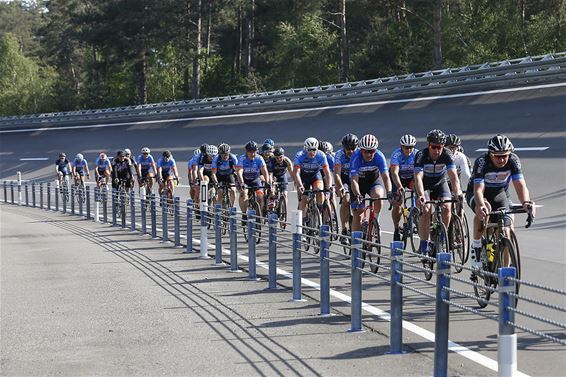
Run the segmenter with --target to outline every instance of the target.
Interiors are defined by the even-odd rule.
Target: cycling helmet
[[[125,150],[124,148],[124,153],[127,155],[131,155],[131,153],[130,149],[126,148]]]
[[[220,154],[229,154],[231,150],[231,148],[228,144],[224,143],[223,143],[219,145],[218,150]]]
[[[167,151],[164,151],[162,155],[163,155],[163,157],[167,158],[171,158],[172,156],[171,152],[169,150],[165,150]]]
[[[509,138],[501,134],[497,134],[488,141],[488,148],[489,152],[514,152],[514,147]]]
[[[317,150],[319,145],[319,143],[317,139],[312,137],[308,137],[304,142],[304,149],[308,151],[309,150]]]
[[[218,148],[216,146],[212,145],[208,145],[206,148],[206,154],[210,156],[213,156],[217,154],[218,152]]]
[[[105,160],[107,159],[107,155],[104,153],[100,153],[99,158],[101,160]]]
[[[144,154],[148,154],[150,153],[150,149],[148,147],[144,147],[141,149],[141,153]]]
[[[270,144],[267,143],[263,144],[261,148],[261,152],[262,154],[266,152],[272,152],[273,150],[273,146]]]
[[[204,143],[206,144],[202,144],[200,147],[200,152],[204,154],[205,152],[206,154],[206,151],[208,144]]]
[[[342,138],[342,139],[341,143],[344,148],[352,149],[356,149],[359,143],[359,140],[357,136],[353,134],[349,133]]]
[[[446,146],[454,146],[458,147],[461,146],[461,140],[458,136],[454,134],[449,134],[446,140]]]
[[[75,157],[76,160],[82,161],[84,158],[84,156],[80,153],[78,153]]]
[[[375,136],[371,134],[367,134],[362,137],[359,144],[360,148],[366,150],[372,150],[377,149],[379,144],[378,140]]]
[[[266,139],[264,142],[264,144],[268,144],[272,146],[272,147],[274,146],[274,142],[273,139]]]
[[[256,142],[254,141],[249,141],[249,142],[245,144],[245,150],[248,151],[254,151],[254,152],[258,150],[258,146]]]
[[[64,157],[62,158],[66,157],[66,154],[62,152],[59,154],[59,158]]]
[[[201,150],[198,148],[194,150],[194,156],[200,155],[201,154]]]
[[[279,147],[275,148],[273,152],[274,156],[279,157],[279,156],[283,156],[285,152],[283,148],[282,147]]]
[[[427,142],[437,144],[445,144],[446,142],[446,135],[443,131],[436,129],[430,131],[427,135]]]
[[[407,134],[403,136],[402,136],[400,140],[400,145],[406,147],[415,147],[416,143],[416,139],[413,135]]]
[[[333,147],[331,143],[326,141],[324,141],[320,143],[319,149],[325,153],[326,154],[331,154],[333,151]]]
[[[118,151],[116,156],[119,157],[124,157],[125,155],[123,151],[121,150]]]

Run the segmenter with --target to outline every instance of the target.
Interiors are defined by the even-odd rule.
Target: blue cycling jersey
[[[157,168],[162,168],[162,172],[168,174],[172,168],[176,166],[176,163],[173,157],[172,157],[167,161],[166,162],[162,156],[158,161],[157,164]]]
[[[212,171],[216,172],[217,176],[228,176],[234,173],[234,168],[237,164],[238,161],[236,156],[234,154],[230,154],[228,159],[224,160],[220,155],[216,155],[212,163]]]
[[[189,159],[188,164],[187,164],[190,171],[195,165],[198,165],[198,159],[199,155],[194,155],[193,157]]]
[[[148,169],[152,168],[152,164],[155,162],[153,157],[151,156],[153,155],[148,155],[147,158],[142,155],[144,154],[140,154],[137,158],[136,162],[139,164],[141,169],[144,170],[150,170]]]
[[[334,156],[331,154],[327,154],[326,156],[329,168],[332,173],[334,172],[335,162],[335,156]]]
[[[96,165],[99,170],[104,170],[108,169],[111,165],[111,163],[109,159],[101,160],[99,157],[96,161]]]
[[[83,172],[88,166],[86,159],[80,160],[75,159],[72,164],[73,167],[75,167],[75,170],[80,173],[81,172]]]
[[[261,168],[266,165],[265,162],[261,156],[256,155],[253,159],[249,159],[246,154],[242,154],[239,158],[237,163],[236,168],[240,168],[243,169],[243,176],[244,180],[250,181],[258,179],[261,174]]]
[[[70,161],[66,158],[63,160],[57,159],[55,163],[57,167],[59,172],[61,172],[65,174],[70,174]]]
[[[318,150],[313,158],[310,158],[307,151],[301,150],[295,157],[294,162],[294,166],[301,168],[301,176],[304,177],[314,176],[321,171],[323,167],[328,166],[327,156],[322,151]]]
[[[414,176],[414,167],[415,157],[418,150],[414,149],[408,156],[405,155],[401,147],[396,148],[391,156],[390,165],[395,165],[399,166],[399,171],[398,175],[401,180],[411,180]]]
[[[334,166],[341,166],[341,177],[349,177],[350,170],[351,156],[349,158],[343,149],[340,149],[336,152],[335,157]]]
[[[388,172],[386,159],[381,151],[377,150],[373,157],[370,161],[367,161],[363,158],[361,150],[357,150],[352,156],[350,163],[350,177],[358,177],[359,180],[373,181],[379,178],[379,174]]]

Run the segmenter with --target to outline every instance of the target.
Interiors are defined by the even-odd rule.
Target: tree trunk
[[[195,54],[193,58],[193,69],[192,92],[192,96],[194,100],[200,98],[200,61],[201,39],[201,34],[202,14],[201,9],[202,1],[198,0],[197,19],[197,29],[195,45]]]
[[[340,22],[341,32],[340,49],[341,61],[340,80],[343,82],[347,82],[349,73],[349,63],[348,42],[347,37],[346,14],[346,0],[341,0],[341,16]]]
[[[186,99],[190,98],[191,81],[190,70],[191,61],[190,56],[191,27],[191,0],[187,0],[186,3],[185,27],[186,35],[186,48],[185,52],[186,56],[185,65],[183,75],[183,98]]]
[[[207,20],[206,41],[206,51],[204,69],[204,76],[206,77],[208,73],[208,62],[210,55],[211,30],[211,26],[212,4],[212,0],[208,0],[208,15]]]
[[[138,62],[135,65],[136,76],[137,80],[138,94],[138,104],[147,104],[147,81],[146,72],[147,66],[146,53],[144,49],[140,54]]]
[[[245,42],[246,46],[245,49],[245,59],[243,67],[243,73],[244,77],[248,76],[251,69],[252,61],[252,56],[253,52],[252,50],[254,34],[254,25],[253,21],[254,15],[255,0],[250,0],[250,6],[246,14],[246,35]]]
[[[235,75],[239,75],[240,74],[242,53],[242,35],[243,31],[242,22],[242,9],[240,4],[238,7],[238,16],[237,14],[238,20],[238,31],[237,29],[238,39],[237,48],[235,56]]]
[[[440,69],[443,67],[442,52],[442,25],[441,27],[442,19],[442,0],[434,0],[433,7],[433,22],[434,42],[433,61],[434,69]]]

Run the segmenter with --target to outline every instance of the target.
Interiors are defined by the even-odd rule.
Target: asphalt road
[[[473,159],[481,154],[475,150],[484,148],[488,138],[498,132],[507,134],[518,148],[547,147],[543,150],[523,150],[518,152],[532,197],[541,206],[535,224],[527,231],[517,227],[522,256],[523,279],[562,289],[566,289],[566,105],[566,90],[563,86],[540,89],[492,93],[465,97],[291,112],[254,116],[137,124],[73,130],[60,130],[2,134],[0,144],[0,179],[14,178],[15,171],[22,171],[25,178],[52,178],[53,162],[60,150],[71,154],[82,152],[90,162],[101,151],[111,151],[128,147],[134,151],[146,145],[154,151],[172,150],[180,167],[186,185],[186,161],[194,149],[203,142],[213,143],[228,142],[234,146],[243,145],[247,140],[271,138],[294,154],[307,136],[314,136],[337,144],[344,133],[351,132],[358,134],[372,133],[379,137],[381,150],[388,156],[395,147],[399,136],[405,133],[414,133],[422,145],[428,129],[437,128],[460,135],[467,153]],[[566,367],[564,347],[545,342],[527,334],[519,334],[519,370],[532,375],[562,375]],[[455,310],[450,338],[495,360],[497,323]],[[429,330],[434,330],[433,307],[427,306],[423,299],[411,294],[407,298],[406,318]],[[364,300],[387,309],[387,287],[369,281]],[[347,292],[347,277],[339,277],[332,284]],[[316,261],[307,261],[306,276],[314,278]],[[391,230],[389,215],[382,215],[383,230]],[[548,299],[562,306],[566,304],[564,297]],[[49,158],[49,161],[21,161],[20,158]],[[525,322],[539,330],[549,330],[548,326]],[[563,312],[553,317],[564,324],[566,319]],[[540,315],[546,314],[546,310],[529,306]],[[557,331],[554,335],[564,337],[564,331]],[[371,321],[371,315],[365,321]]]

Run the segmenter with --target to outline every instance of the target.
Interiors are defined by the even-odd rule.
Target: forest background
[[[352,81],[550,53],[566,51],[566,0],[79,0],[17,1],[1,0],[0,5],[0,116],[109,107],[219,96]]]

